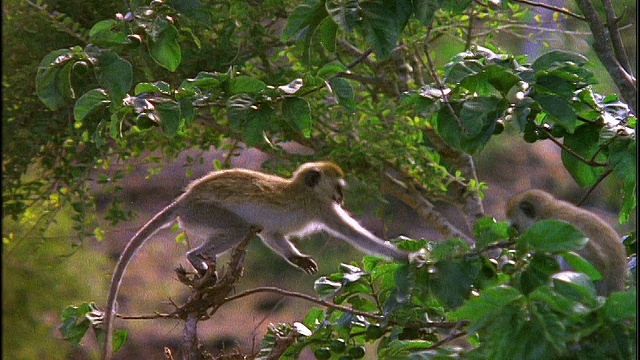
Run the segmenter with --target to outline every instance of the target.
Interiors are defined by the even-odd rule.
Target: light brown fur
[[[302,164],[290,180],[285,178],[245,169],[233,169],[213,172],[189,184],[184,193],[145,224],[128,243],[116,265],[112,278],[105,316],[105,329],[107,333],[104,359],[111,359],[113,323],[117,295],[126,267],[142,244],[159,230],[177,219],[183,229],[191,235],[205,239],[203,244],[187,253],[187,258],[199,273],[206,273],[218,254],[230,249],[239,243],[254,229],[260,229],[258,236],[273,250],[292,264],[309,273],[314,273],[319,269],[313,258],[299,252],[289,240],[290,236],[302,236],[324,230],[348,242],[362,250],[397,259],[408,259],[408,254],[397,249],[360,226],[341,206],[343,201],[344,172],[336,165],[327,161]]]
[[[524,231],[530,226],[543,219],[557,219],[571,224],[584,233],[590,239],[586,246],[576,252],[586,259],[600,271],[603,277],[600,281],[596,282],[596,287],[598,294],[606,296],[615,291],[623,291],[627,273],[627,261],[625,249],[618,235],[614,229],[596,215],[586,210],[577,207],[570,203],[555,198],[551,195],[541,190],[535,190],[526,191],[511,198],[507,205],[507,216],[515,227],[520,231]]]

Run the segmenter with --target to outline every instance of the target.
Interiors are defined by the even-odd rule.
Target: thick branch
[[[419,191],[410,186],[403,184],[388,174],[384,174],[382,180],[381,186],[383,191],[403,202],[416,211],[422,217],[428,221],[441,233],[447,237],[458,237],[463,239],[469,244],[473,244],[474,240],[458,229],[440,214],[430,202],[421,195]]]
[[[607,20],[608,28],[611,39],[612,45],[615,51],[616,57],[627,73],[632,74],[632,68],[624,46],[622,40],[619,30],[618,23],[613,6],[610,0],[603,0],[604,8]]]
[[[590,0],[575,0],[585,17],[594,36],[594,49],[598,57],[612,78],[618,88],[621,96],[632,109],[635,115],[637,113],[637,89],[636,80],[634,76],[626,71],[620,63],[612,46],[612,40],[606,28],[602,22],[593,4]]]

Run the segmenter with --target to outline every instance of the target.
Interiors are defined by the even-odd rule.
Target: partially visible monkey
[[[350,243],[364,251],[406,261],[409,254],[380,239],[361,226],[341,207],[343,200],[344,174],[340,167],[330,162],[316,162],[301,165],[290,179],[244,169],[233,169],[213,172],[189,184],[183,194],[157,214],[138,231],[126,246],[117,263],[112,277],[105,315],[106,344],[104,358],[112,359],[112,342],[113,320],[117,294],[126,268],[135,253],[148,238],[177,219],[182,229],[205,240],[203,244],[187,253],[187,259],[200,274],[205,274],[208,268],[207,262],[238,244],[255,228],[261,229],[258,235],[268,247],[292,264],[311,274],[319,269],[313,258],[300,252],[288,239],[293,236],[304,236],[323,230]]]
[[[571,224],[583,233],[589,240],[585,246],[576,252],[597,268],[602,275],[602,279],[596,282],[596,290],[599,295],[607,296],[616,291],[623,291],[627,272],[627,260],[625,248],[615,230],[596,215],[586,210],[577,207],[567,202],[559,200],[544,191],[532,189],[519,194],[511,198],[507,205],[506,213],[513,226],[519,231],[523,231],[538,221],[545,219],[557,219]],[[570,270],[567,264],[562,264],[563,270]]]

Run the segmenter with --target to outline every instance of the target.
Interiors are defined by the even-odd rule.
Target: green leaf
[[[309,103],[304,98],[294,97],[285,98],[282,104],[282,114],[287,120],[289,122],[294,124],[297,130],[301,131],[306,138],[310,137],[312,129],[312,122],[311,109]]]
[[[311,40],[318,26],[328,15],[324,0],[307,0],[305,3],[295,8],[288,18],[288,21],[282,35],[283,40],[287,40],[295,36],[298,38],[298,42],[302,43],[303,51],[303,57],[304,61],[309,61],[310,57],[309,51]]]
[[[348,80],[341,78],[334,77],[329,79],[329,83],[333,92],[337,98],[338,102],[347,112],[351,114],[355,113],[356,108],[356,104],[354,98],[354,91],[352,86]]]
[[[100,108],[110,104],[109,95],[102,89],[92,89],[79,98],[76,102],[74,108],[74,117],[75,121],[80,123],[83,122],[86,117]]]
[[[493,218],[489,217],[485,217],[477,221],[473,230],[473,235],[476,240],[476,247],[481,249],[492,243],[509,238],[508,229],[510,224],[506,221],[498,222]]]
[[[177,41],[179,34],[177,28],[166,20],[165,20],[158,26],[163,28],[156,37],[149,42],[149,54],[158,64],[172,72],[174,72],[180,64],[182,57],[181,48]]]
[[[336,48],[336,36],[338,28],[337,24],[332,21],[328,19],[324,19],[320,25],[321,43],[329,52],[334,53]]]
[[[459,308],[448,313],[447,316],[450,320],[455,321],[468,320],[472,322],[472,326],[469,332],[472,332],[485,324],[491,321],[502,312],[503,308],[514,302],[521,301],[525,299],[521,292],[512,287],[503,285],[484,290],[478,297],[474,297],[468,300]]]
[[[468,296],[471,290],[471,286],[478,274],[480,269],[480,264],[476,262],[472,262],[459,260],[443,260],[436,263],[434,267],[436,270],[432,277],[431,289],[436,296],[445,304],[450,308],[454,308],[461,305]]]
[[[492,136],[496,127],[497,121],[506,109],[509,103],[496,97],[490,96],[470,99],[462,103],[451,103],[453,110],[459,112],[459,118],[466,130],[462,130],[455,118],[452,114],[448,106],[442,106],[437,114],[437,121],[435,125],[436,130],[441,137],[450,145],[471,154],[475,154],[481,151]]]
[[[56,110],[66,105],[69,99],[72,99],[75,95],[71,83],[71,73],[74,57],[72,49],[63,49],[53,51],[46,55],[39,64],[36,76],[36,92],[40,100],[51,110]]]
[[[320,298],[324,299],[328,299],[334,296],[342,287],[341,283],[329,280],[325,277],[322,277],[314,282],[314,289]]]
[[[229,87],[228,89],[229,93],[233,95],[241,93],[258,93],[266,89],[266,84],[258,79],[253,77],[243,75],[231,79],[229,82]]]
[[[553,219],[545,219],[529,227],[520,237],[517,244],[519,248],[542,253],[548,252],[553,253],[558,253],[581,249],[588,241],[584,234],[568,223]]]
[[[622,180],[623,186],[622,196],[623,202],[619,217],[620,223],[623,224],[629,220],[631,213],[636,207],[636,200],[637,150],[637,144],[635,139],[622,138],[618,138],[609,145],[609,163],[615,174]]]
[[[367,41],[371,46],[379,59],[387,59],[397,44],[400,34],[403,30],[412,12],[412,8],[411,1],[407,0],[387,1],[375,1],[360,2],[360,18],[358,24],[358,28],[365,36]]]
[[[127,44],[131,42],[126,33],[117,30],[121,23],[118,21],[109,19],[101,21],[95,24],[90,31],[90,39],[92,44],[105,47],[109,46]]]
[[[574,94],[574,90],[572,85],[566,80],[556,75],[544,75],[537,78],[535,86],[538,90],[542,90],[550,92],[559,95],[564,99],[571,100]]]
[[[565,297],[575,301],[588,304],[594,306],[595,304],[596,290],[594,285],[590,278],[586,274],[570,271],[565,271],[554,274],[552,277],[554,290]]]
[[[627,320],[630,320],[635,323],[637,316],[637,289],[631,289],[624,292],[615,292],[610,295],[603,308],[603,312],[608,319],[615,322],[619,322]]]
[[[332,62],[327,64],[326,64],[319,70],[318,71],[317,76],[322,78],[326,80],[331,78],[337,74],[343,72],[348,71],[348,68],[344,65],[340,63],[336,62]]]
[[[92,310],[88,303],[84,303],[79,306],[69,306],[62,311],[62,323],[59,328],[60,331],[64,339],[76,345],[78,345],[90,327],[91,321],[86,317]]]
[[[535,71],[545,70],[553,66],[558,64],[562,64],[568,62],[575,64],[579,66],[586,64],[588,62],[588,58],[580,54],[576,53],[568,52],[560,50],[554,50],[556,51],[551,51],[539,57],[533,62],[532,67]]]
[[[442,7],[446,2],[446,0],[414,0],[413,2],[415,17],[427,27],[431,26],[433,19],[434,13]]]
[[[245,93],[240,93],[229,98],[227,102],[227,115],[229,119],[229,123],[230,127],[234,130],[241,130],[243,125],[247,122],[250,117],[251,112],[255,110],[256,107],[254,105],[255,100],[252,97]]]
[[[460,118],[466,130],[466,136],[469,138],[473,138],[479,135],[487,125],[498,119],[498,105],[501,101],[496,97],[477,97],[464,102],[460,111]]]
[[[264,142],[264,134],[269,128],[271,122],[276,112],[269,106],[263,103],[257,110],[250,109],[247,114],[248,118],[242,128],[242,138],[246,145],[250,147],[254,147]]]
[[[126,60],[117,55],[115,52],[109,50],[101,53],[98,57],[99,62],[97,68],[97,79],[101,86],[105,88],[111,97],[113,103],[120,103],[132,86],[133,76],[133,70],[131,64]]]
[[[590,263],[585,259],[578,254],[574,252],[567,252],[565,253],[561,253],[559,254],[575,271],[585,273],[592,281],[596,281],[602,279],[602,274]]]
[[[556,258],[542,253],[534,253],[530,258],[528,266],[521,273],[517,275],[513,285],[517,284],[519,289],[525,294],[529,294],[540,287],[548,286],[551,276],[561,270],[561,268]]]
[[[174,136],[179,133],[182,129],[184,125],[184,119],[181,115],[180,105],[175,102],[164,102],[160,103],[155,103],[155,111],[159,118],[164,131],[170,136]]]
[[[551,115],[553,120],[567,130],[567,132],[571,134],[575,131],[578,120],[575,111],[569,102],[565,99],[558,96],[540,93],[536,93],[531,97],[539,103],[544,112]]]
[[[126,330],[115,330],[113,336],[113,349],[114,353],[120,350],[125,343],[128,337],[128,331]]]
[[[594,159],[597,161],[606,161],[605,156],[600,152],[600,147],[598,143],[600,132],[600,128],[591,124],[584,124],[575,129],[574,133],[564,135],[564,144],[585,159],[590,160],[598,153],[600,154]],[[569,172],[573,178],[580,186],[585,187],[593,185],[598,179],[604,171],[604,168],[591,166],[585,163],[568,152],[564,150],[561,153],[561,159],[565,167]]]
[[[145,92],[150,93],[158,92],[162,93],[166,95],[172,95],[171,87],[169,84],[163,81],[158,81],[154,83],[143,82],[136,85],[134,92],[135,96]]]
[[[328,14],[336,25],[337,24],[344,32],[351,32],[353,28],[359,20],[360,16],[359,0],[326,0],[325,6]]]

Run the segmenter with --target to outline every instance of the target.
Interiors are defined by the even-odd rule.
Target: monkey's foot
[[[291,256],[288,260],[293,264],[300,268],[304,271],[309,274],[315,274],[318,270],[318,266],[316,262],[312,258],[308,256]]]
[[[201,274],[200,272],[196,273],[187,272],[180,264],[175,270],[179,281],[188,286],[194,288],[199,289],[206,286],[213,286],[217,281],[217,274],[215,270],[211,267],[207,268],[205,272]]]
[[[198,289],[210,286],[214,286],[217,282],[218,278],[217,272],[214,269],[216,268],[209,266],[206,270],[204,274],[198,273],[197,277],[193,279],[194,288]]]

